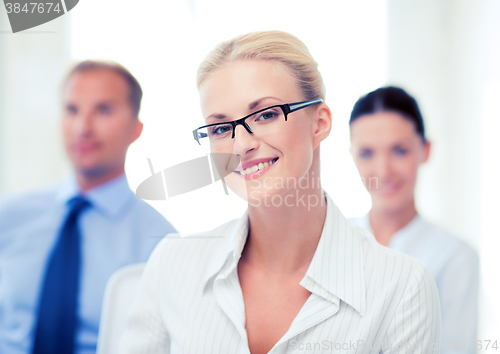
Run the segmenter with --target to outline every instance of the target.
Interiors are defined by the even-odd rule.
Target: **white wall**
[[[59,83],[69,61],[70,22],[67,15],[33,29],[14,34],[11,31],[6,12],[1,9],[0,14],[0,194],[19,192],[41,186],[49,182],[58,180],[64,173],[66,166],[59,131]]]
[[[500,249],[500,232],[498,228],[498,220],[500,213],[500,185],[498,181],[500,170],[498,151],[500,151],[500,116],[498,104],[500,100],[500,11],[495,11],[494,16],[496,25],[489,50],[486,80],[484,87],[482,104],[481,151],[481,218],[483,283],[485,291],[484,305],[485,311],[490,316],[484,316],[484,325],[486,336],[490,332],[492,337],[500,337],[500,332],[500,285],[498,271],[500,267],[498,254]],[[496,5],[500,8],[500,2]]]

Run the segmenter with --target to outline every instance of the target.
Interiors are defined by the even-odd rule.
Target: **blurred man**
[[[103,292],[109,276],[119,268],[132,263],[145,262],[162,236],[175,231],[171,224],[130,190],[123,170],[128,146],[141,135],[143,125],[138,118],[143,91],[136,79],[123,67],[114,63],[86,61],[77,65],[64,80],[62,130],[66,150],[74,168],[74,175],[63,183],[34,193],[8,199],[0,202],[0,353],[40,353],[49,354],[95,353]]]

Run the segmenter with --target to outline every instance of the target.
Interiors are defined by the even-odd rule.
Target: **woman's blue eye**
[[[261,113],[257,119],[255,120],[258,121],[264,121],[269,120],[274,118],[278,115],[276,112],[272,111],[267,111],[262,113]]]
[[[371,150],[364,150],[360,152],[360,157],[364,159],[367,159],[372,157],[373,153]]]
[[[229,125],[220,125],[212,127],[211,132],[212,135],[217,135],[224,134],[231,131],[231,126]]]
[[[394,150],[394,152],[396,155],[403,156],[407,154],[408,150],[400,147],[395,147]]]

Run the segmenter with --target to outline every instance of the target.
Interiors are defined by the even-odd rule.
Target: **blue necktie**
[[[89,205],[88,201],[81,197],[76,197],[70,200],[70,210],[61,229],[59,238],[48,263],[40,299],[33,351],[34,354],[73,354],[75,347],[75,335],[77,324],[77,313],[76,315],[80,275],[80,233],[78,227],[78,219],[84,209]]]

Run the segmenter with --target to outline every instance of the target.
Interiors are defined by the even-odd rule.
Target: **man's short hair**
[[[96,60],[85,60],[75,65],[68,73],[63,83],[63,88],[73,74],[97,70],[107,70],[112,71],[120,75],[127,82],[129,89],[129,100],[133,110],[134,117],[138,117],[140,109],[143,92],[139,83],[135,77],[124,67],[116,62]]]

